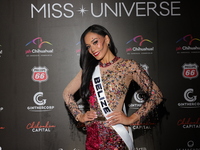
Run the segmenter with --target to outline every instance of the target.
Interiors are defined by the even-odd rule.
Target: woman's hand
[[[133,124],[131,123],[135,122],[139,120],[139,116],[136,114],[134,114],[129,117],[128,117],[121,111],[115,111],[107,115],[108,118],[110,118],[106,121],[109,125],[113,126],[112,125],[120,124],[127,125]]]
[[[97,115],[95,111],[93,110],[89,110],[91,111],[87,111],[86,113],[78,115],[77,118],[77,120],[83,123],[87,121],[91,121],[95,119],[96,117],[97,119]]]

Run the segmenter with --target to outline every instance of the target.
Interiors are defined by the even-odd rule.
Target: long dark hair
[[[107,29],[102,26],[98,25],[93,25],[89,27],[88,27],[83,33],[80,40],[81,41],[81,45],[80,62],[80,66],[82,69],[82,80],[80,90],[80,94],[82,99],[83,99],[86,103],[89,97],[90,92],[89,91],[89,87],[92,76],[93,73],[96,66],[99,62],[99,60],[96,60],[89,52],[86,47],[85,41],[84,39],[87,33],[92,32],[100,35],[104,37],[107,35],[110,39],[109,48],[113,54],[114,55],[116,56],[117,50],[115,46],[112,38],[110,34]]]

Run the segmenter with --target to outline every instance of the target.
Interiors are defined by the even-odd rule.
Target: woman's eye
[[[90,46],[86,46],[86,49],[89,50],[90,48]]]
[[[98,42],[98,39],[97,41],[94,41],[93,43],[95,46]]]

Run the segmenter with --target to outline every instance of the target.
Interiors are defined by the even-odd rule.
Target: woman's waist
[[[107,119],[103,116],[99,116],[93,120],[97,121],[106,121]]]
[[[108,124],[106,122],[107,119],[103,116],[96,116],[98,117],[94,119],[94,120],[86,122],[85,123],[86,126],[91,126],[93,124],[99,124],[100,126],[100,124],[104,125]]]

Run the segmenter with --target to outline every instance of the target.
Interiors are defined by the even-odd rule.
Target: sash
[[[101,78],[99,65],[97,65],[92,76],[92,80],[95,91],[98,101],[99,104],[102,112],[105,118],[108,119],[107,115],[112,112],[111,108],[110,108],[106,99],[106,98]],[[122,124],[119,124],[112,126],[114,130],[115,130],[125,143],[127,146],[129,150],[133,150],[134,149],[133,144],[133,140],[126,129]]]

